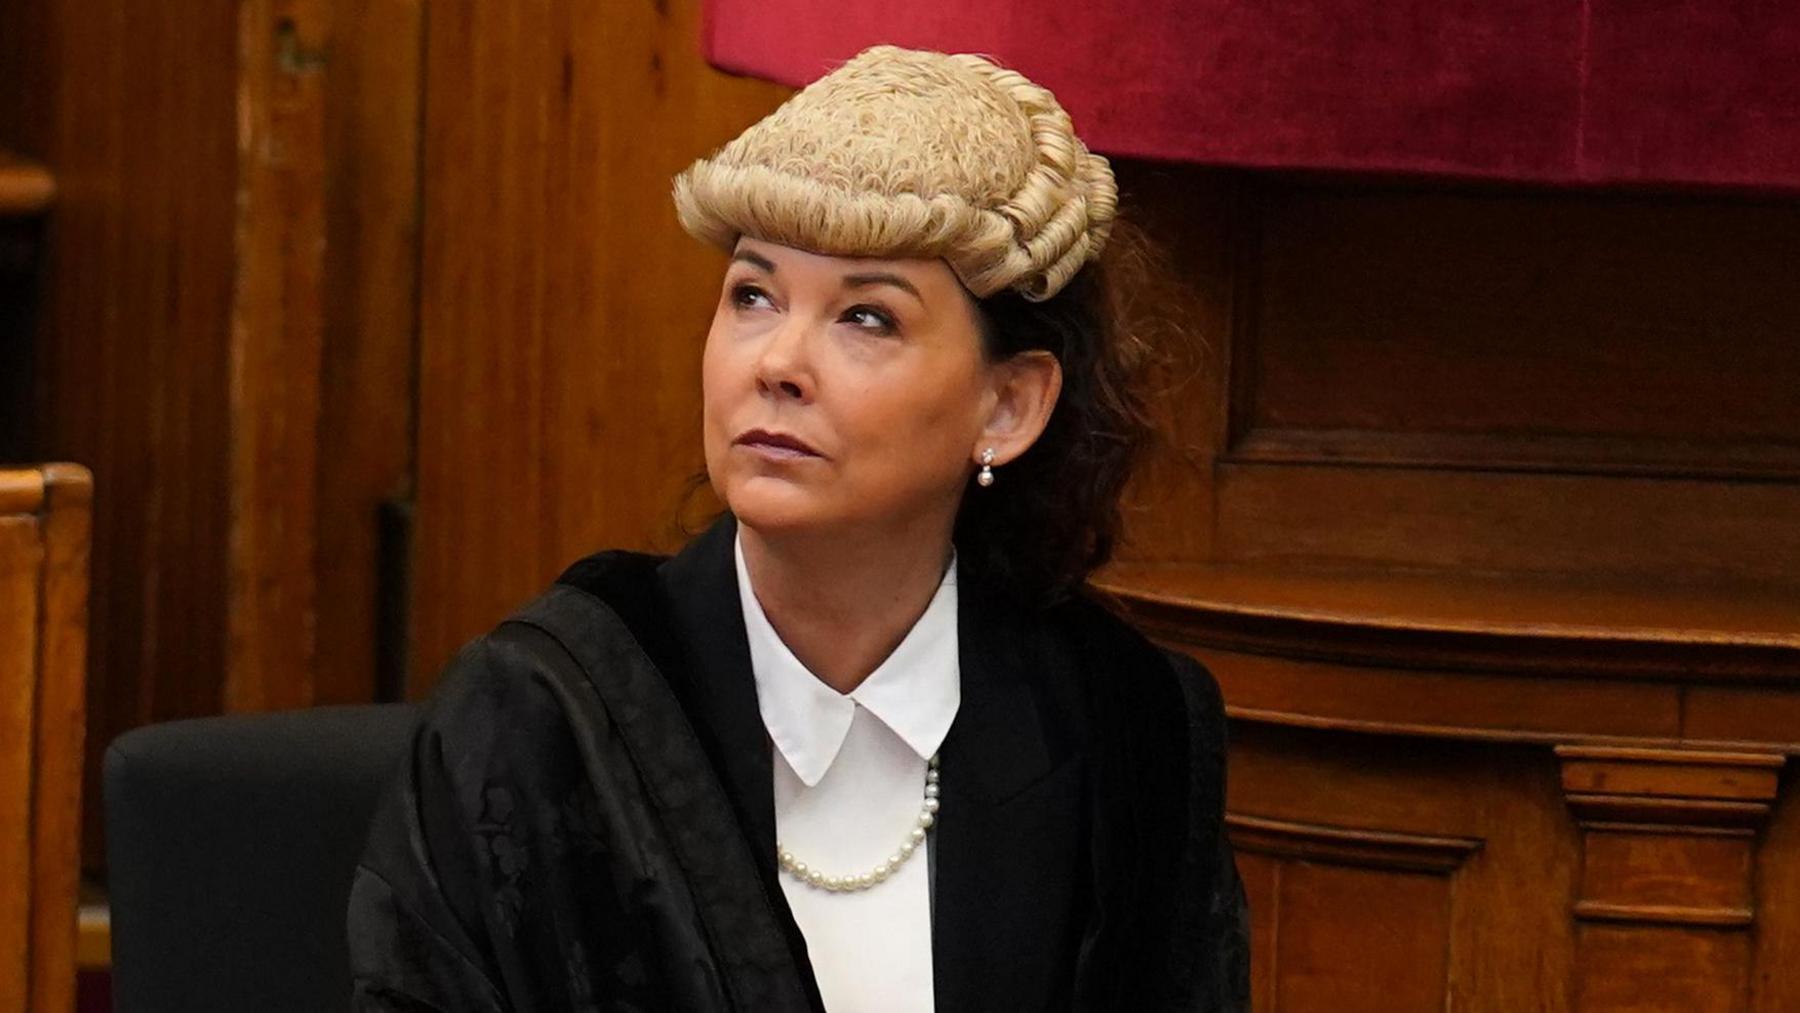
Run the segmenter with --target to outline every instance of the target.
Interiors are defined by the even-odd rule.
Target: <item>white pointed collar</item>
[[[774,630],[753,591],[744,558],[740,533],[734,546],[738,586],[761,715],[772,740],[805,785],[817,786],[836,758],[848,734],[858,705],[877,717],[923,759],[935,754],[948,732],[961,700],[957,618],[956,560],[954,556],[926,610],[887,659],[848,695],[838,693],[803,666]]]

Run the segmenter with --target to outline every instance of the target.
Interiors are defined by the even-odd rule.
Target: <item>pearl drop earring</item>
[[[984,488],[992,486],[995,480],[995,476],[992,467],[995,456],[995,450],[989,446],[982,453],[980,459],[982,467],[977,476],[977,483]]]

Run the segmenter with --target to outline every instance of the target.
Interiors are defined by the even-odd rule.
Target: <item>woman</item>
[[[1100,254],[1112,225],[1116,190],[1106,160],[1087,152],[1049,92],[981,58],[875,47],[826,76],[675,182],[682,225],[731,254],[703,358],[704,444],[708,476],[729,512],[673,559],[609,551],[575,563],[551,590],[457,656],[415,735],[411,760],[377,818],[353,892],[349,922],[359,1008],[409,1010],[790,1010],[1244,1009],[1247,942],[1242,890],[1222,831],[1223,715],[1215,684],[1196,663],[1164,653],[1081,593],[1081,580],[1111,552],[1127,465],[1145,433],[1129,340],[1114,328]]]

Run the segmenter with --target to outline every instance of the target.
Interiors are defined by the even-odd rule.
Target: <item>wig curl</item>
[[[708,158],[699,159],[675,178],[673,196],[680,222],[691,235],[729,251],[741,235],[833,256],[942,258],[971,293],[982,298],[1010,289],[1030,301],[1048,300],[1104,248],[1116,213],[1117,189],[1109,162],[1086,149],[1053,94],[1018,73],[973,54],[948,54],[883,45],[870,48],[805,88]]]

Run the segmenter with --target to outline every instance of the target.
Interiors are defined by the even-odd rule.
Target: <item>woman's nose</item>
[[[807,331],[803,323],[790,318],[771,333],[761,349],[756,364],[757,382],[759,390],[765,393],[804,401],[811,397],[812,381],[807,362]]]

